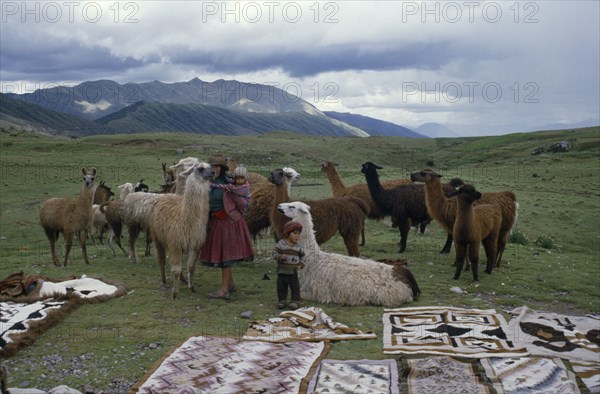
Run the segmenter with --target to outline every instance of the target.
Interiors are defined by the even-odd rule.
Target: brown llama
[[[455,244],[455,280],[459,279],[467,253],[471,265],[471,269],[474,281],[478,281],[479,243],[483,244],[485,250],[487,261],[485,272],[491,274],[496,261],[498,242],[502,220],[502,214],[500,208],[491,204],[480,204],[474,206],[474,202],[480,199],[482,195],[471,184],[462,186],[449,195],[456,198],[457,213],[453,228],[453,237]]]
[[[79,233],[79,241],[85,263],[89,264],[87,253],[86,244],[87,233],[91,230],[93,218],[92,205],[94,193],[94,183],[96,175],[96,167],[86,172],[85,168],[82,168],[83,180],[78,198],[52,198],[45,201],[42,205],[40,211],[40,222],[50,243],[53,262],[55,266],[61,266],[56,251],[56,243],[61,232],[62,232],[65,240],[65,251],[64,266],[67,266],[68,258],[72,245],[73,235]]]
[[[364,229],[364,223],[368,210],[368,205],[361,199],[354,197],[344,197],[338,198],[334,197],[321,200],[303,201],[310,206],[313,214],[316,242],[321,245],[326,242],[339,232],[350,256],[359,256],[359,240],[361,233]],[[288,192],[286,172],[281,169],[276,169],[271,172],[269,180],[274,185],[274,190],[270,221],[275,236],[279,241],[283,236],[283,227],[290,219],[279,211],[278,205],[290,201]]]

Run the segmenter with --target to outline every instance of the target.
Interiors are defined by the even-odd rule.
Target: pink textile
[[[220,220],[215,218],[211,218],[208,226],[210,226],[205,244],[202,249],[200,259],[202,263],[210,265],[221,266],[226,266],[233,262],[241,260],[251,260],[254,254],[251,235],[243,218],[235,222],[228,220]]]

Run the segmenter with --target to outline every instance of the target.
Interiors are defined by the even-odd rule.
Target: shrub
[[[553,249],[558,248],[558,246],[551,236],[544,235],[539,235],[536,239],[535,244],[536,246],[547,249]]]
[[[510,234],[509,239],[509,243],[514,244],[519,244],[524,246],[528,244],[529,240],[527,236],[522,232],[518,230],[515,230]]]

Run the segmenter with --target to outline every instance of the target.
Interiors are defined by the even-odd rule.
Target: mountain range
[[[89,81],[73,86],[55,86],[24,94],[2,94],[0,101],[0,117],[2,124],[41,129],[50,132],[78,135],[117,133],[133,133],[163,131],[239,135],[258,134],[271,131],[289,131],[312,135],[335,136],[380,136],[389,135],[416,138],[426,137],[407,128],[377,119],[348,113],[322,112],[306,101],[282,89],[269,85],[220,80],[208,82],[195,78],[187,82],[165,83],[157,81],[137,84],[133,83],[123,84],[108,80]]]

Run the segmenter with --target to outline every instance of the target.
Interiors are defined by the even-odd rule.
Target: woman
[[[216,291],[209,293],[208,297],[212,299],[229,299],[231,293],[235,287],[231,269],[232,265],[240,261],[253,261],[254,254],[251,236],[243,217],[246,202],[244,198],[221,188],[215,187],[211,189],[209,197],[210,214],[207,238],[202,250],[200,258],[204,265],[221,268],[222,276],[221,288]],[[224,156],[216,155],[209,158],[209,162],[216,173],[214,183],[219,184],[226,184],[227,180],[225,176],[228,169]]]

